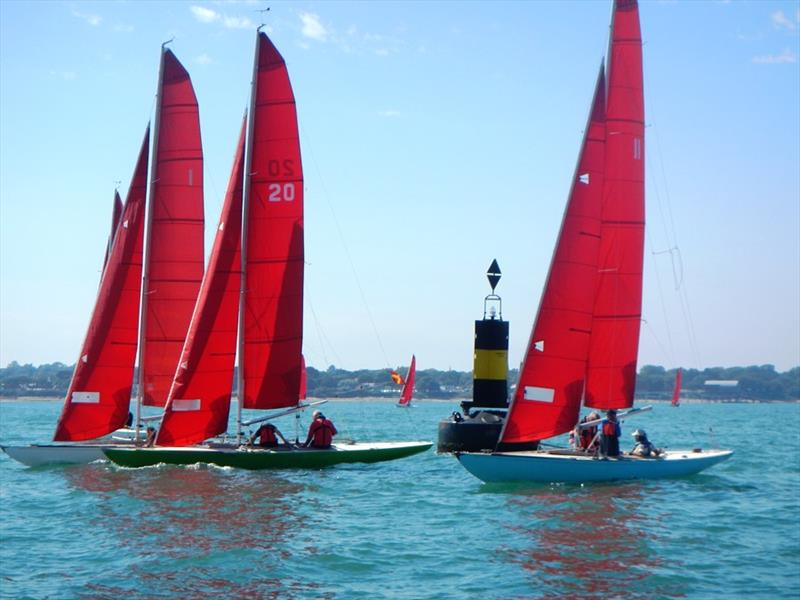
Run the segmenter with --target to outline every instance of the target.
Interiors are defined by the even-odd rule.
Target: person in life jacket
[[[324,416],[320,411],[316,410],[312,416],[312,420],[304,446],[322,449],[326,449],[331,448],[332,438],[338,433],[333,423]]]
[[[635,445],[629,454],[646,458],[655,458],[661,454],[661,450],[656,448],[648,439],[645,431],[637,428],[632,435],[635,441]]]
[[[264,423],[251,437],[249,441],[250,445],[254,445],[258,439],[258,445],[262,447],[276,447],[279,445],[278,438],[283,441],[284,444],[288,446],[290,445],[275,425],[268,423]]]
[[[145,447],[150,447],[154,446],[157,432],[155,428],[149,425],[146,430],[146,434]]]
[[[579,438],[579,448],[587,452],[591,452],[596,450],[596,443],[595,439],[598,429],[597,425],[588,427],[578,428]],[[600,414],[594,411],[593,411],[581,419],[580,423],[586,423],[600,419]]]
[[[606,413],[606,418],[601,422],[600,429],[600,453],[605,457],[617,457],[620,455],[619,444],[619,438],[621,435],[621,428],[617,418],[615,409],[609,409]]]

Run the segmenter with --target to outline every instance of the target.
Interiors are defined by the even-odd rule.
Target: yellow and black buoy
[[[461,402],[462,413],[455,412],[447,419],[440,422],[437,450],[441,452],[474,451],[495,449],[508,406],[508,364],[509,322],[502,320],[502,299],[494,292],[502,272],[494,259],[487,273],[492,292],[485,297],[483,319],[475,321],[474,353],[473,358],[473,388],[472,401]]]

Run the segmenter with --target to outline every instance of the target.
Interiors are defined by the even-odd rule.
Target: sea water
[[[632,445],[631,430],[644,427],[656,445],[664,447],[726,447],[736,450],[732,459],[695,476],[672,480],[580,485],[486,485],[469,475],[452,456],[429,453],[373,465],[349,464],[321,470],[245,471],[204,466],[126,469],[103,463],[63,467],[27,468],[0,454],[0,598],[382,598],[417,599],[602,597],[607,598],[800,598],[800,404],[684,404],[676,409],[664,404],[623,424],[623,446]],[[419,401],[417,408],[401,409],[381,401],[333,401],[323,407],[344,437],[360,440],[436,440],[437,422],[458,408],[456,403]],[[0,444],[19,444],[50,440],[61,402],[0,402]],[[286,436],[295,438],[295,418],[285,416],[276,422]],[[303,414],[300,424],[302,439],[309,417]]]

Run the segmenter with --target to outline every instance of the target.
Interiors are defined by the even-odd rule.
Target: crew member
[[[154,446],[157,433],[156,429],[150,425],[146,430],[145,447],[150,447]]]
[[[646,458],[655,458],[661,454],[661,450],[657,449],[649,440],[645,431],[637,428],[632,434],[636,444],[629,454]]]
[[[288,446],[289,444],[277,427],[271,423],[264,423],[251,437],[249,441],[250,445],[255,444],[257,438],[258,440],[258,445],[262,447],[276,447],[279,445],[278,438],[283,441],[284,444]]]
[[[580,429],[580,448],[586,452],[590,452],[596,450],[595,438],[597,433],[598,427],[596,425]],[[592,411],[581,420],[581,423],[585,423],[598,420],[600,419],[600,414],[594,411]]]
[[[304,446],[322,449],[327,449],[331,447],[332,437],[338,433],[333,423],[324,416],[319,410],[315,410],[312,416],[312,420]]]
[[[604,457],[618,457],[620,453],[619,448],[619,438],[621,435],[621,428],[616,416],[618,412],[614,409],[609,409],[606,413],[606,418],[601,422],[600,431],[601,432],[600,439],[601,446],[600,451]]]

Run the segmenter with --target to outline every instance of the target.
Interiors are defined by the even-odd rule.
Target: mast
[[[259,35],[263,24],[257,28],[252,78],[251,83],[251,94],[248,113],[247,136],[245,148],[245,163],[243,185],[241,251],[241,277],[238,322],[238,345],[237,349],[238,359],[237,382],[237,429],[236,434],[237,444],[241,443],[242,409],[245,391],[244,374],[244,327],[246,288],[246,271],[248,232],[248,215],[250,200],[252,152],[254,123],[256,108],[256,91],[258,74],[259,44]]]
[[[166,45],[173,40],[169,40],[161,45],[161,51],[156,100],[156,109],[154,121],[154,129],[152,137],[152,145],[150,179],[146,205],[146,214],[143,253],[142,282],[141,293],[139,328],[137,394],[135,424],[135,439],[138,439],[141,426],[141,409],[144,397],[144,370],[145,340],[149,273],[149,261],[153,215],[153,200],[156,182],[158,177],[157,168],[158,159],[157,155],[161,116],[161,101],[163,90],[163,77]]]

